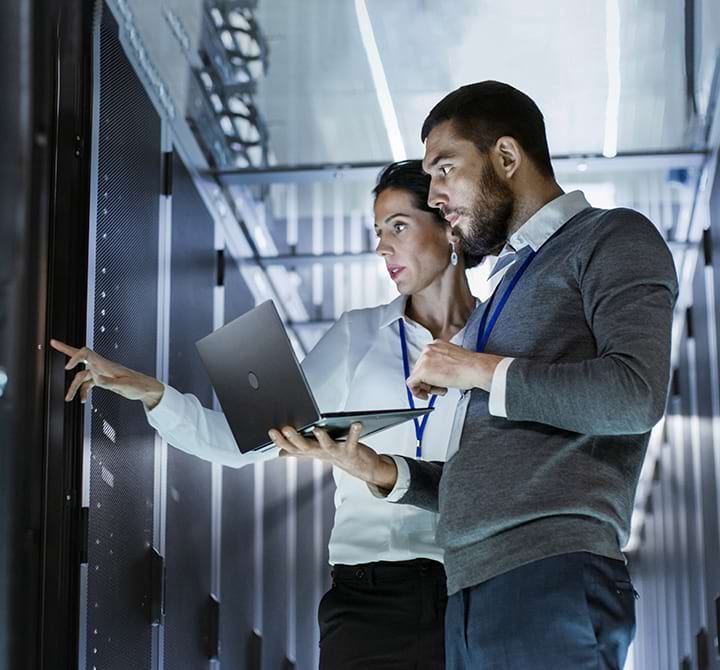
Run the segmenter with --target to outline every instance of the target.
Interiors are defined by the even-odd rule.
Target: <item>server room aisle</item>
[[[220,408],[194,342],[269,298],[277,303],[297,357],[302,358],[344,311],[387,303],[398,294],[377,256],[371,193],[380,167],[405,157],[421,157],[420,127],[430,106],[461,84],[489,78],[508,81],[535,96],[544,110],[557,179],[566,192],[580,188],[596,207],[631,207],[648,216],[670,247],[681,287],[673,324],[672,371],[666,414],[653,431],[638,486],[626,555],[636,591],[637,630],[625,670],[720,670],[720,171],[720,6],[716,0],[572,0],[429,3],[417,0],[179,0],[25,0],[0,6],[0,81],[3,86],[0,227],[0,669],[21,670],[316,670],[319,658],[318,602],[331,585],[328,544],[334,520],[336,488],[331,468],[308,459],[274,459],[238,467],[238,457],[213,457],[205,445],[176,449],[151,428],[142,405],[96,389],[86,404],[61,400],[71,377],[48,344],[51,337],[79,345],[196,396],[205,408]],[[487,298],[489,262],[469,273],[474,294]]]

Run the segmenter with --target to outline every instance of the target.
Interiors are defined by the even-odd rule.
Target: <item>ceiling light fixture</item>
[[[395,110],[389,89],[367,8],[365,0],[355,0],[355,9],[363,44],[369,63],[377,97],[383,118],[394,161],[407,160],[407,155],[401,134]]]

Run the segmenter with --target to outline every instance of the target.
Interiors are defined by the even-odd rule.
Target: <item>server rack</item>
[[[329,581],[326,548],[332,513],[332,489],[326,468],[278,461],[239,469],[223,468],[180,451],[162,441],[147,424],[142,406],[96,390],[85,410],[83,505],[88,529],[87,554],[81,568],[78,667],[303,669],[317,667],[316,604]],[[255,287],[247,283],[247,259],[238,257],[237,221],[221,220],[211,211],[196,168],[185,161],[184,134],[167,114],[144,78],[113,7],[102,4],[95,35],[95,131],[92,146],[92,200],[87,342],[100,354],[168,382],[182,392],[194,393],[207,408],[216,404],[193,343],[208,332],[253,307],[259,298]]]
[[[716,269],[720,240],[720,175],[715,154],[707,164],[706,194],[699,194],[695,214],[703,224],[702,237],[691,246],[691,259],[695,262],[685,315],[674,368],[660,456],[655,467],[640,544],[630,556],[630,567],[640,595],[637,605],[638,634],[634,644],[634,666],[636,670],[663,668],[697,668],[701,670],[720,669],[720,508],[718,496],[720,465],[720,406],[718,333],[720,328],[720,276]]]

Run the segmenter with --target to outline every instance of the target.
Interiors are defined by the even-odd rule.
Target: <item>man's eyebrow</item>
[[[407,217],[408,215],[403,212],[397,212],[390,215],[384,219],[383,223],[388,223],[393,219],[399,217]]]
[[[440,162],[446,160],[452,159],[455,155],[451,153],[441,153],[436,156],[430,163],[427,168],[431,168],[435,166]]]

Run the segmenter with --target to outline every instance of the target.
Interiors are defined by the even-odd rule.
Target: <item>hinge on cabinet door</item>
[[[153,546],[150,551],[151,593],[150,624],[155,625],[159,625],[163,623],[165,612],[165,565],[164,558]]]
[[[207,655],[209,660],[219,660],[220,656],[220,603],[214,594],[210,594],[208,601],[208,620],[207,643]]]
[[[79,550],[80,562],[82,564],[88,564],[88,547],[89,525],[89,507],[80,507],[79,535],[80,551]]]
[[[247,649],[248,657],[246,666],[248,670],[261,670],[262,666],[262,637],[255,631],[251,631]]]
[[[172,174],[173,152],[169,151],[170,152],[163,152],[162,163],[162,195],[167,196],[172,195]]]
[[[224,249],[217,249],[216,252],[216,286],[220,287],[224,286],[225,272],[225,254]]]
[[[686,331],[688,339],[694,338],[694,323],[692,307],[691,306],[686,308]]]
[[[709,670],[709,662],[708,637],[706,628],[701,628],[696,635],[697,665],[699,670]]]
[[[703,248],[704,262],[705,266],[712,266],[712,238],[711,229],[709,228],[703,231]]]

